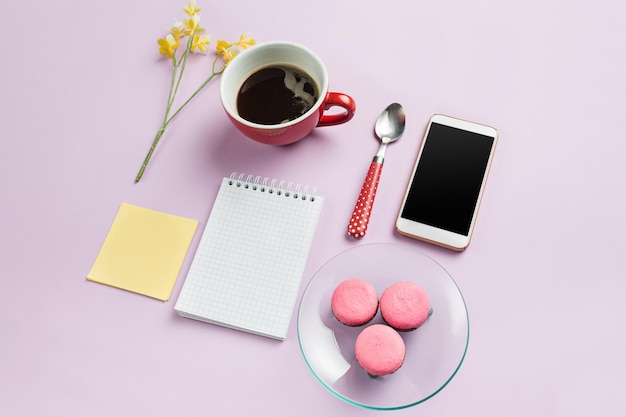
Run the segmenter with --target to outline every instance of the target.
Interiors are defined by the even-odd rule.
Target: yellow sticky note
[[[165,301],[169,299],[181,267],[198,224],[196,220],[189,219],[128,204],[122,203],[98,255],[87,277],[88,280],[148,296]]]

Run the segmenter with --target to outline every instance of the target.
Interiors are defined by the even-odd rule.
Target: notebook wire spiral
[[[308,185],[303,185],[299,183],[287,182],[284,180],[273,179],[268,177],[249,175],[242,173],[233,172],[230,176],[229,185],[233,185],[237,187],[250,188],[255,191],[266,192],[270,194],[282,195],[296,199],[308,200],[314,202],[318,192],[317,187],[312,187]]]

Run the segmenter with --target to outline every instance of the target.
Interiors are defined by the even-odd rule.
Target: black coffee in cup
[[[251,122],[266,125],[281,124],[300,117],[313,107],[318,98],[318,90],[316,84],[311,77],[302,70],[288,65],[265,67],[252,74],[243,84],[238,93],[237,100],[237,111],[241,117]]]

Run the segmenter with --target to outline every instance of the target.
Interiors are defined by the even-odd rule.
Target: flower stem
[[[172,60],[173,66],[173,70],[170,85],[165,114],[164,113],[163,123],[165,123],[168,118],[169,113],[173,104],[177,91],[176,79],[179,70],[180,62],[177,62],[176,56],[173,56]]]
[[[176,116],[199,92],[216,76],[222,73],[223,69],[218,72],[213,71],[208,78],[203,81],[203,82],[187,100],[165,121],[165,128]],[[215,58],[216,62],[219,56]]]
[[[183,58],[182,63],[183,65],[178,74],[178,81],[176,81],[178,66],[181,62],[176,63],[174,58],[174,70],[171,83],[167,106],[162,124],[155,137],[153,142],[135,179],[135,183],[140,181],[159,141],[164,133],[166,128],[169,124],[196,95],[214,78],[219,75],[224,71],[224,67],[217,71],[215,71],[215,66],[221,55],[217,55],[214,60],[212,67],[212,72],[193,93],[175,112],[170,115],[171,108],[174,102],[185,64],[185,59]]]
[[[196,33],[197,28],[195,28],[188,40],[186,45],[185,50],[182,55],[181,60],[177,65],[175,60],[174,63],[174,72],[170,89],[171,96],[168,102],[168,114],[170,109],[173,104],[179,88],[182,78],[183,73],[185,69],[187,61],[191,48],[193,39]],[[178,78],[174,84],[175,76],[178,71]]]
[[[148,164],[157,145],[165,130],[165,124],[163,124],[157,133],[151,147],[150,148],[148,153],[145,158],[143,163],[135,179],[135,183],[139,182],[141,179]]]

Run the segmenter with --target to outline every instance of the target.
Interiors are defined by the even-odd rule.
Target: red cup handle
[[[382,170],[382,164],[378,162],[372,162],[364,182],[358,199],[355,205],[354,210],[347,229],[349,236],[359,239],[363,237],[366,233],[377,190],[378,185]]]
[[[350,120],[354,115],[356,108],[356,103],[351,97],[343,93],[329,92],[326,97],[323,104],[323,113],[317,125],[318,126],[331,126],[344,123]],[[324,114],[325,111],[335,106],[341,107],[346,111],[336,114]]]

